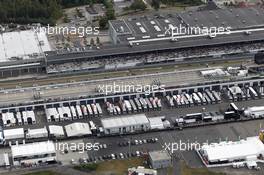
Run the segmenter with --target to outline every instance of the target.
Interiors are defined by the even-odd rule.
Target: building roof
[[[54,143],[52,141],[49,141],[45,142],[38,142],[27,144],[15,145],[11,146],[11,148],[12,156],[15,157],[30,156],[43,154],[54,153],[56,152]]]
[[[5,129],[4,131],[4,135],[5,139],[13,139],[20,138],[24,138],[24,129],[22,128],[18,128],[14,129]]]
[[[237,8],[209,10],[197,11],[184,11],[180,13],[168,14],[163,15],[163,14],[149,16],[131,17],[126,19],[120,20],[116,20],[110,21],[110,24],[116,32],[118,36],[118,41],[121,43],[126,43],[130,40],[127,38],[138,40],[148,36],[148,38],[158,38],[165,34],[167,29],[171,26],[180,28],[180,25],[184,27],[230,27],[234,30],[235,29],[241,29],[257,27],[264,26],[264,14],[261,8],[255,7],[248,8]]]
[[[208,160],[212,162],[217,161],[244,158],[253,156],[257,156],[264,153],[264,144],[260,141],[258,137],[250,137],[245,140],[241,140],[236,142],[223,142],[206,145],[202,146],[202,150],[204,153],[208,158]]]
[[[49,125],[49,133],[54,136],[64,136],[64,131],[62,126],[54,125]]]
[[[153,152],[149,152],[150,159],[153,161],[166,160],[171,160],[171,157],[167,151],[151,151]]]
[[[89,123],[83,123],[75,122],[77,123],[73,123],[65,126],[65,129],[68,137],[81,136],[85,135],[89,135],[92,134],[92,133],[88,124]]]
[[[105,129],[118,128],[130,126],[134,126],[146,124],[149,124],[149,122],[145,114],[139,114],[135,115],[119,117],[107,118],[101,120],[102,124],[102,125],[104,128]]]
[[[48,132],[46,127],[42,128],[32,129],[28,129],[27,136],[30,137],[46,136],[48,135]]]
[[[200,47],[213,46],[230,44],[241,43],[245,43],[263,41],[264,35],[264,31],[255,31],[250,35],[246,35],[243,33],[239,33],[227,35],[220,35],[212,39],[208,37],[204,36],[192,38],[185,38],[181,39],[181,42],[172,42],[168,39],[159,41],[151,41],[130,47],[128,44],[112,45],[106,46],[102,46],[101,49],[84,52],[75,52],[77,53],[65,52],[61,53],[53,51],[51,52],[46,52],[48,64],[61,63],[62,61],[85,60],[92,58],[98,58],[105,57],[122,55],[127,54],[136,54],[150,52],[159,51],[191,48],[196,47]]]
[[[11,58],[14,57],[19,57],[25,59],[31,58],[30,57],[34,54],[41,55],[46,51],[50,51],[51,49],[45,32],[44,31],[36,32],[32,30],[27,30],[25,31],[21,31],[11,32],[1,33],[0,36],[0,62],[4,62],[12,60]]]
[[[0,154],[0,166],[2,167],[6,166],[10,166],[10,163],[9,158],[7,153],[2,153],[4,154]]]
[[[164,117],[151,117],[147,119],[149,120],[151,129],[164,129],[164,127],[162,119]]]

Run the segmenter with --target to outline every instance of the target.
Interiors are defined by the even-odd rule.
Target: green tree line
[[[96,3],[103,3],[109,6],[110,6],[107,1],[108,0],[0,0],[0,23],[17,23],[24,24],[31,23],[54,24],[58,18],[62,17],[63,13],[63,8],[67,8],[77,6]],[[108,14],[113,16],[113,13]]]

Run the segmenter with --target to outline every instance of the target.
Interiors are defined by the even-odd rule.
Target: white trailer
[[[91,104],[91,107],[93,111],[95,116],[97,117],[98,116],[98,112],[97,108],[95,104]]]
[[[81,105],[81,108],[84,116],[87,117],[89,115],[88,112],[87,107],[85,105]]]
[[[21,117],[21,112],[18,111],[16,114],[17,121],[18,125],[23,125],[22,116]]]
[[[76,120],[77,118],[76,110],[74,106],[70,106],[70,108],[73,120]]]
[[[200,105],[201,104],[201,100],[200,99],[196,93],[192,93],[192,95],[194,103],[197,103],[195,104]]]
[[[150,110],[154,109],[153,108],[152,104],[151,103],[148,98],[143,99],[146,101],[149,111]]]
[[[120,100],[119,103],[120,108],[122,109],[122,113],[124,114],[127,113],[126,107],[124,102]]]
[[[166,96],[167,102],[170,107],[174,107],[173,98],[169,97],[171,96]]]
[[[155,96],[155,100],[157,104],[159,110],[161,110],[162,106],[161,101],[161,99],[159,99],[156,97]]]
[[[153,107],[155,111],[157,109],[157,105],[155,100],[153,99],[155,98],[150,97],[149,99],[150,103],[154,106]]]
[[[258,95],[255,90],[251,87],[249,87],[249,91],[251,95],[254,99],[257,99],[258,97]]]
[[[93,115],[93,111],[90,105],[90,104],[85,105],[87,106],[88,114],[89,112],[89,117],[93,117],[94,113]]]
[[[92,131],[93,131],[97,130],[96,126],[93,121],[89,121],[89,124]]]
[[[147,109],[147,105],[144,99],[141,97],[139,100],[141,104],[142,105],[144,110],[146,111]]]
[[[76,105],[76,109],[78,118],[81,119],[83,118],[83,114],[80,106],[78,105]]]
[[[132,107],[133,111],[134,112],[138,112],[137,109],[137,108],[133,100],[131,98],[129,101]]]
[[[211,103],[214,104],[216,103],[216,101],[211,92],[209,91],[211,90],[206,89],[205,92],[210,99],[211,99]]]
[[[139,111],[143,110],[142,109],[141,103],[139,102],[138,98],[134,98],[134,100],[136,104]]]
[[[198,97],[201,99],[201,103],[204,105],[208,104],[207,103],[206,99],[201,92],[197,92]]]
[[[121,115],[121,110],[119,106],[115,106],[116,111],[118,115]]]
[[[99,116],[102,116],[103,114],[102,109],[99,103],[96,103],[96,105],[98,112]]]
[[[215,91],[212,91],[212,94],[216,101],[216,103],[221,103],[221,99],[220,94]]]
[[[128,112],[129,113],[131,113],[132,110],[130,102],[128,100],[124,100],[125,105]]]
[[[185,93],[185,96],[188,101],[189,101],[189,105],[191,106],[195,105],[194,104],[192,97],[187,93]]]

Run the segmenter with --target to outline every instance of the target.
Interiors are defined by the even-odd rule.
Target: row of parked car
[[[129,144],[132,145],[138,145],[150,143],[156,143],[158,140],[158,138],[150,138],[146,139],[138,140],[129,141],[119,142],[118,144],[120,147],[129,146]]]
[[[93,163],[101,162],[104,161],[109,160],[124,159],[132,157],[139,157],[145,154],[148,154],[141,151],[136,151],[134,152],[130,152],[115,154],[114,153],[106,155],[100,156],[90,156],[87,158],[80,158],[79,161],[80,164]],[[72,164],[77,164],[77,163],[73,158],[71,161]]]

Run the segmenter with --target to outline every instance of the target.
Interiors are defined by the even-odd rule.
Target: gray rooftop
[[[196,11],[186,11],[179,13],[170,14],[162,15],[161,14],[149,16],[133,17],[121,20],[116,20],[110,21],[110,24],[117,33],[118,37],[118,41],[121,43],[127,43],[129,38],[141,39],[145,37],[150,38],[157,38],[162,37],[158,35],[164,35],[166,30],[171,26],[178,27],[178,29],[180,25],[187,27],[231,27],[232,30],[237,29],[243,29],[264,26],[264,14],[263,9],[255,7],[245,8],[221,9],[212,10]]]
[[[150,159],[153,161],[166,160],[171,159],[171,157],[167,151],[151,151],[153,152],[149,152]]]

